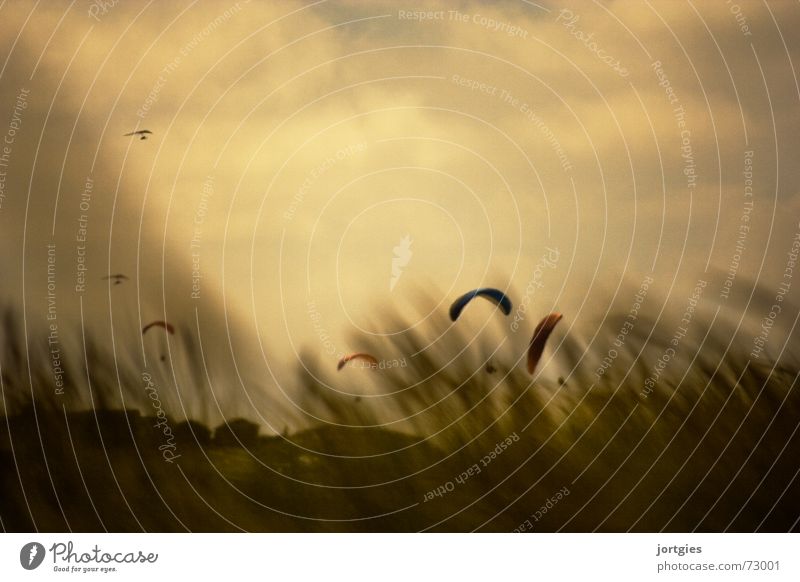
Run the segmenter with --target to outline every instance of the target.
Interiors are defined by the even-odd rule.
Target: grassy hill
[[[510,531],[521,528],[536,531],[796,531],[800,514],[800,438],[797,434],[800,406],[795,373],[750,365],[735,385],[723,380],[731,375],[708,376],[705,388],[658,392],[646,405],[632,401],[629,393],[610,383],[598,385],[588,394],[579,386],[563,385],[564,397],[581,399],[566,417],[548,414],[543,392],[534,385],[519,388],[515,406],[499,418],[495,415],[496,398],[482,400],[461,422],[429,439],[382,428],[354,428],[326,425],[283,436],[258,436],[258,427],[241,420],[211,430],[198,423],[174,423],[174,460],[165,460],[163,434],[155,427],[158,419],[134,411],[106,410],[61,413],[30,407],[0,423],[0,516],[6,531],[472,531]]]

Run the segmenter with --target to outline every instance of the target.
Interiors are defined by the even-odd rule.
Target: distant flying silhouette
[[[147,139],[147,135],[153,133],[149,130],[145,129],[143,130],[139,130],[125,134],[123,135],[126,136],[134,136],[138,135],[139,136],[141,140],[143,140]]]
[[[116,274],[108,276],[101,278],[104,280],[112,280],[114,281],[114,285],[118,285],[122,283],[123,281],[128,280],[128,277],[123,274],[119,273],[121,274]]]

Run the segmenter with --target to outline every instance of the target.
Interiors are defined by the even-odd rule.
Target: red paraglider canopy
[[[166,330],[170,334],[174,334],[174,327],[170,324],[165,321],[155,321],[146,325],[142,330],[142,334],[146,333],[150,329],[153,327],[161,327]]]
[[[362,359],[369,362],[373,365],[377,366],[378,362],[376,358],[369,354],[365,353],[352,353],[341,358],[337,365],[337,371],[342,369],[349,361],[356,359]]]

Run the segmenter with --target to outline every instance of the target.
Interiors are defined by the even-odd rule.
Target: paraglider
[[[149,130],[145,129],[143,130],[137,130],[123,135],[126,136],[139,136],[140,140],[144,140],[147,139],[147,135],[153,133]]]
[[[512,309],[512,304],[509,298],[500,290],[493,288],[478,288],[464,294],[454,301],[449,310],[450,319],[455,322],[466,305],[474,298],[479,296],[491,301],[500,307],[501,311],[506,315],[509,315]]]
[[[359,359],[363,360],[367,362],[373,367],[377,367],[378,363],[377,359],[369,354],[365,353],[353,353],[342,357],[339,361],[337,365],[337,371],[341,370],[346,364],[352,360]]]
[[[142,334],[144,334],[150,329],[154,327],[161,327],[167,331],[172,336],[175,332],[174,327],[170,324],[164,321],[155,321],[146,325],[142,330]]]
[[[175,331],[172,325],[165,321],[157,320],[159,321],[154,321],[146,325],[142,330],[143,335],[150,329],[154,327],[161,327],[167,332],[171,335],[174,335]],[[162,362],[166,361],[166,357],[162,354],[160,358]]]
[[[533,374],[542,355],[547,340],[556,325],[562,318],[562,314],[558,313],[551,313],[542,319],[536,327],[531,340],[527,356],[527,368],[529,373]]]

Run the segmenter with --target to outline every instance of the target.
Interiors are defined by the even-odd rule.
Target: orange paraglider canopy
[[[170,324],[165,321],[155,321],[146,325],[142,330],[142,334],[146,333],[150,329],[153,327],[161,327],[166,330],[170,334],[174,334],[174,327]]]

